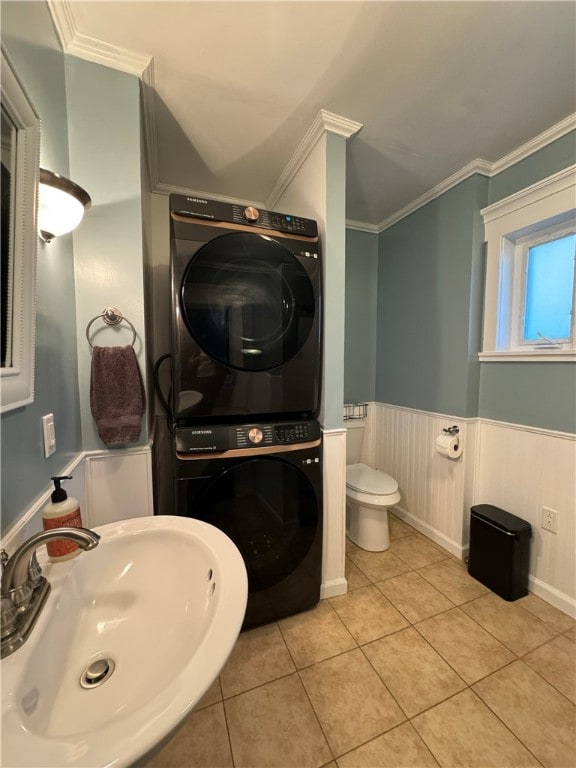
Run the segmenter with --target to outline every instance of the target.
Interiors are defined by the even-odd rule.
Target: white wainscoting
[[[91,452],[86,455],[86,524],[91,527],[127,519],[153,515],[153,505],[151,453],[149,446],[139,449],[130,449],[121,452],[115,451]]]
[[[347,593],[347,581],[345,577],[345,499],[346,429],[323,430],[323,551],[321,599]]]
[[[79,500],[84,527],[92,527],[131,518],[153,514],[151,459],[150,446],[114,451],[81,452],[61,471],[60,475],[72,475],[73,479],[64,484],[68,494]],[[49,501],[52,489],[48,488],[26,511],[2,539],[2,545],[10,554],[31,535],[42,530],[41,512],[45,504]]]
[[[570,615],[576,616],[576,435],[483,419],[465,419],[372,402],[369,406],[362,461],[397,478],[402,498],[395,510],[399,516],[458,557],[464,558],[468,552],[470,507],[476,504],[493,504],[530,522],[533,530],[530,569],[530,590]],[[435,451],[435,440],[444,427],[458,425],[464,448],[463,456],[456,460],[447,459]],[[559,529],[555,535],[541,528],[542,505],[558,511]]]
[[[481,419],[481,427],[475,495],[476,503],[494,504],[530,522],[533,531],[530,568],[530,590],[570,615],[576,615],[576,436]],[[541,512],[543,506],[556,510],[558,514],[558,532],[554,534],[541,528]]]
[[[463,556],[464,510],[465,489],[467,485],[466,462],[474,460],[472,454],[475,448],[475,439],[469,440],[467,420],[378,403],[370,403],[369,408],[362,457],[364,462],[391,475],[397,480],[402,499],[395,508],[399,516],[458,557]],[[460,429],[459,439],[463,442],[464,452],[460,458],[453,460],[438,454],[435,447],[436,438],[443,434],[442,429],[456,425]]]

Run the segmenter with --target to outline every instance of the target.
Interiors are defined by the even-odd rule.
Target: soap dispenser
[[[80,508],[78,500],[68,496],[66,492],[61,486],[61,481],[71,479],[73,476],[55,476],[50,479],[54,482],[55,488],[51,495],[51,501],[45,505],[42,512],[43,529],[47,530],[62,527],[82,527],[82,522]],[[79,545],[63,538],[46,543],[49,559],[53,562],[58,562],[70,559],[80,553]]]

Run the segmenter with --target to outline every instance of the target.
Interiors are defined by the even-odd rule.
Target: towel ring
[[[119,324],[124,320],[131,328],[133,335],[131,346],[134,347],[137,336],[135,327],[116,307],[107,307],[102,312],[102,313],[94,317],[88,324],[86,328],[86,338],[91,349],[94,348],[89,336],[90,329],[93,323],[100,318],[109,326],[115,326]]]

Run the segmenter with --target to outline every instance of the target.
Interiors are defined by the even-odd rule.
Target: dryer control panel
[[[194,454],[217,453],[234,450],[266,448],[277,446],[286,446],[317,441],[321,435],[319,422],[312,420],[254,424],[176,427],[174,431],[176,454]]]
[[[170,194],[170,211],[175,214],[193,219],[208,220],[246,226],[251,226],[304,237],[317,238],[318,234],[317,221],[305,218],[257,208],[251,205],[243,205],[183,195]]]

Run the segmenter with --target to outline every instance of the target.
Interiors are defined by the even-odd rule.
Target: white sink
[[[244,563],[235,545],[219,530],[199,521],[181,517],[161,516],[129,520],[95,528],[102,538],[98,547],[67,562],[43,565],[42,548],[37,554],[52,588],[43,612],[25,645],[2,661],[2,765],[8,768],[64,768],[68,766],[113,767],[128,766],[140,761],[174,731],[218,676],[238,637],[246,608],[247,580]],[[104,681],[85,689],[79,682],[88,665],[104,658],[113,670]]]

